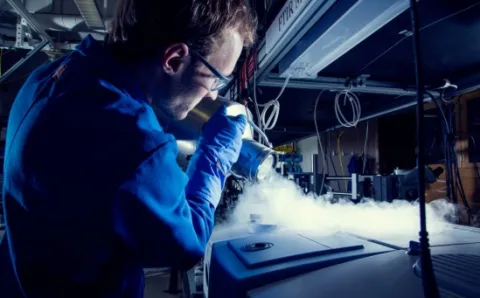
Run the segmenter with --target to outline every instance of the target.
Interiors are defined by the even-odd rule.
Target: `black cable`
[[[439,112],[445,123],[445,127],[447,131],[445,132],[450,133],[451,133],[451,129],[452,130],[443,109],[441,107],[437,101],[437,99],[430,91],[426,90],[424,92],[430,97],[436,106]]]
[[[480,173],[479,169],[476,162],[475,164],[474,162],[474,167],[477,178],[480,180]]]
[[[480,180],[480,172],[478,166],[476,162],[473,163],[474,167],[475,173],[478,179]],[[477,148],[475,140],[473,136],[470,136],[471,140],[472,139],[475,150],[477,150]]]
[[[470,225],[472,214],[472,210],[469,205],[465,192],[459,169],[458,157],[455,151],[455,141],[453,135],[453,129],[451,124],[452,120],[451,117],[448,121],[443,109],[439,104],[437,98],[432,94],[428,91],[424,91],[432,100],[436,106],[441,115],[445,121],[445,126],[446,134],[445,136],[447,145],[446,152],[446,162],[450,168],[448,168],[447,175],[453,166],[454,175],[450,174],[448,178],[455,176],[456,180],[456,186],[451,185],[452,189],[450,190],[451,194],[455,193],[455,188],[457,188],[459,192],[462,202],[465,207],[467,211],[468,219],[468,224]],[[448,190],[449,185],[447,185]],[[456,203],[456,199],[454,202]]]
[[[423,105],[424,97],[424,86],[422,68],[422,57],[421,50],[419,22],[417,0],[410,0],[410,5],[411,21],[413,36],[413,43],[415,70],[415,74],[417,89],[417,124],[418,172],[418,188],[420,216],[420,230],[419,235],[420,237],[421,255],[420,259],[421,263],[422,281],[424,294],[426,298],[438,298],[439,294],[436,282],[431,258],[426,221],[425,176],[424,136],[424,109]]]
[[[323,138],[324,150],[323,154],[325,155],[321,158],[324,158],[325,162],[326,173],[328,176],[329,170],[329,162],[327,158],[328,152],[328,144],[327,133],[325,132],[321,135]]]
[[[449,121],[448,121],[443,108],[439,104],[437,99],[430,91],[424,91],[431,99],[435,105],[437,109],[436,109],[440,116],[445,121],[444,125],[441,125],[444,137],[444,153],[446,169],[446,175],[447,197],[451,198],[452,202],[456,203],[456,195],[453,199],[453,194],[455,194],[455,188],[453,184],[452,165],[451,140],[452,136],[451,132],[453,131]]]
[[[457,203],[456,194],[456,192],[453,186],[452,164],[452,158],[450,142],[449,140],[450,136],[447,133],[445,128],[444,131],[444,153],[445,159],[446,175],[447,197],[450,198],[451,202],[455,204]],[[449,117],[451,113],[450,109],[449,108]]]
[[[460,194],[462,201],[463,204],[466,209],[467,213],[467,224],[469,225],[471,224],[472,216],[473,212],[468,203],[466,196],[462,178],[461,179],[460,168],[458,159],[458,155],[456,154],[455,147],[455,143],[456,142],[452,141],[452,154],[454,162],[454,168],[456,176],[456,180]],[[453,120],[453,116],[450,120],[452,127]],[[462,121],[461,117],[459,117],[459,121]],[[461,127],[461,122],[460,125]]]
[[[321,90],[316,99],[314,109],[314,121],[316,132],[318,145],[319,145],[322,157],[322,167],[323,165],[322,174],[322,181],[319,193],[322,194],[325,185],[326,175],[327,174],[326,167],[326,157],[321,139],[317,121],[317,109],[319,101],[322,95],[326,90]]]
[[[448,147],[449,159],[448,157],[450,175],[449,178],[449,182],[451,186],[451,191],[452,201],[456,204],[458,204],[457,194],[455,184],[453,172],[454,163],[453,161],[453,157],[456,153],[455,146],[455,140],[453,134],[446,138],[446,139]],[[454,105],[448,105],[448,110],[449,116],[448,114],[449,125],[452,131],[453,131],[453,125],[455,110],[456,110]],[[461,218],[458,215],[457,218]],[[457,211],[458,213],[458,209],[457,207]]]
[[[445,143],[446,149],[445,147],[446,155],[446,174],[447,192],[447,196],[451,197],[451,202],[455,204],[458,204],[456,188],[455,189],[454,172],[454,168],[453,156],[455,153],[455,151],[449,140],[449,136],[445,136]]]
[[[328,132],[328,138],[327,151],[326,151],[329,156],[331,164],[332,164],[332,168],[334,172],[335,176],[338,176],[338,172],[337,172],[333,158],[333,154],[328,154],[328,148],[330,148],[331,147],[330,132]],[[340,191],[341,188],[340,181],[337,180],[338,191]]]
[[[454,166],[456,177],[456,181],[458,182],[457,186],[459,190],[463,205],[465,206],[467,213],[468,226],[469,224],[470,226],[472,214],[472,210],[469,205],[466,196],[464,188],[459,169],[458,161],[458,157],[455,153],[454,156]]]

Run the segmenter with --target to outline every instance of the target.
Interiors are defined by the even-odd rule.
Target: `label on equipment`
[[[294,22],[299,16],[309,3],[314,2],[320,0],[288,0],[282,8],[280,12],[276,17],[272,24],[269,28],[266,33],[266,54],[268,55],[271,51],[277,44]]]

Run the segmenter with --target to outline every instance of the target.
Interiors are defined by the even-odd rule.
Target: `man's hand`
[[[246,126],[246,120],[245,116],[230,117],[227,114],[226,106],[222,106],[210,119],[204,126],[202,135],[199,140],[197,148],[189,163],[187,170],[187,174],[190,179],[186,189],[187,198],[195,198],[209,201],[214,208],[218,205],[227,175],[234,163],[238,160],[242,144],[242,136]]]
[[[239,115],[235,117],[228,116],[226,106],[222,105],[219,109],[209,120],[204,126],[202,135],[199,141],[199,149],[210,156],[209,157],[215,159],[218,167],[219,167],[225,175],[238,159],[242,144],[242,136],[245,130],[247,121],[246,117],[243,115]]]

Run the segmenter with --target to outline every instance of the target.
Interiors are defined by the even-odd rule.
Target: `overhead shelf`
[[[359,96],[362,107],[361,121],[415,106],[415,82],[409,4],[409,0],[386,0],[381,2],[374,0],[291,0],[286,2],[268,28],[264,39],[257,49],[258,68],[256,74],[256,86],[261,90],[261,94],[257,92],[258,102],[263,103],[276,97],[286,78],[290,78],[285,92],[280,99],[282,109],[276,129],[268,132],[273,141],[284,139],[290,129],[292,139],[312,133],[313,114],[309,112],[319,90],[339,91],[349,89]],[[480,76],[476,74],[480,63],[480,41],[477,37],[480,32],[480,0],[451,1],[447,0],[419,0],[421,36],[426,88],[433,91],[435,97],[440,94],[439,89],[447,78],[460,89],[447,89],[446,95],[451,96],[475,90],[480,86]],[[329,130],[338,126],[333,110],[334,93],[322,96],[323,107],[331,107],[320,121],[320,130]],[[310,127],[310,132],[305,128]]]
[[[309,30],[279,63],[280,76],[303,79],[316,78],[317,74],[370,36],[403,12],[409,8],[409,0],[390,0],[374,1],[341,0],[335,2]]]

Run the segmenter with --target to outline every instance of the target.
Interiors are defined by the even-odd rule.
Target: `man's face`
[[[160,100],[152,100],[169,116],[178,120],[184,119],[187,115],[202,99],[215,100],[219,91],[212,91],[212,89],[219,78],[193,54],[187,46],[183,44],[179,44],[167,49],[163,64],[164,77],[165,81],[162,88],[168,88],[159,92],[163,93]],[[229,30],[208,57],[203,57],[209,64],[226,77],[231,75],[240,56],[243,46],[243,41],[239,33],[235,30]]]

